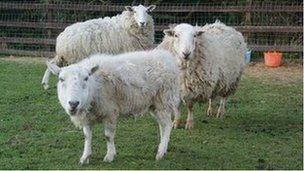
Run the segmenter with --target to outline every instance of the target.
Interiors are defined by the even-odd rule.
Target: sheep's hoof
[[[48,90],[49,89],[49,85],[45,83],[42,83],[42,85],[44,89],[44,90]]]
[[[108,154],[104,157],[103,161],[106,162],[112,162],[114,159],[114,155],[108,155]]]
[[[85,157],[81,157],[80,161],[79,162],[80,166],[81,165],[89,164],[89,156]]]
[[[176,129],[177,129],[180,124],[181,120],[180,122],[180,119],[175,119],[177,120],[174,120],[173,124],[173,128]]]
[[[212,110],[211,108],[208,108],[207,112],[207,116],[212,116],[213,115]]]
[[[158,161],[162,159],[165,153],[159,152],[158,152],[156,156],[156,160]]]
[[[187,120],[187,122],[185,126],[185,129],[191,130],[191,128],[192,130],[194,126],[192,118],[191,120]]]
[[[216,117],[217,118],[223,118],[225,115],[226,111],[223,109],[219,110],[218,111]]]

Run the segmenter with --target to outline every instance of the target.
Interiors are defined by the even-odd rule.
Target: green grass
[[[180,129],[172,131],[168,152],[164,159],[158,162],[154,160],[159,139],[158,125],[149,115],[138,118],[120,118],[115,141],[118,154],[113,163],[101,162],[106,152],[106,145],[102,125],[95,125],[93,136],[93,153],[89,165],[79,167],[78,162],[82,152],[83,144],[83,138],[82,131],[75,128],[59,104],[54,86],[56,79],[52,78],[52,90],[46,93],[42,90],[40,83],[45,67],[44,65],[36,63],[25,63],[0,60],[0,169],[303,169],[303,154],[302,149],[303,129],[302,82],[290,84],[271,84],[256,78],[248,77],[243,78],[238,92],[228,100],[228,112],[230,116],[222,120],[206,117],[206,105],[197,105],[195,109],[195,128],[191,131]],[[183,117],[186,118],[185,109],[183,109]]]

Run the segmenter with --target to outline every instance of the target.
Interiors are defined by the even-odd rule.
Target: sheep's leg
[[[173,128],[176,129],[177,129],[179,125],[181,120],[180,119],[180,111],[178,109],[174,109],[174,117]]]
[[[91,147],[92,138],[92,134],[91,127],[88,125],[87,125],[83,127],[83,131],[85,138],[84,149],[82,157],[80,159],[80,163],[81,165],[86,164],[90,163],[89,162],[89,158],[92,152]]]
[[[105,135],[107,143],[107,153],[103,160],[105,162],[112,162],[116,154],[116,150],[114,142],[114,139],[116,127],[116,115],[112,115],[107,117],[104,119],[104,127]]]
[[[226,109],[225,109],[227,97],[221,97],[220,101],[220,105],[218,109],[217,116],[216,117],[218,118],[224,116],[226,112]]]
[[[157,112],[156,114],[156,118],[158,122],[160,130],[160,136],[161,138],[160,143],[158,147],[158,151],[156,156],[156,160],[161,160],[167,151],[168,145],[170,139],[170,135],[172,128],[172,124],[171,117],[169,114],[162,112]]]
[[[207,111],[207,116],[212,116],[212,100],[210,97],[209,101],[208,105],[209,104]]]
[[[187,106],[188,114],[187,121],[185,127],[185,129],[189,129],[189,130],[193,128],[193,104],[192,103],[188,103]]]
[[[51,71],[47,68],[45,71],[42,81],[42,83],[41,83],[44,89],[47,90],[49,87],[49,79],[51,75]]]

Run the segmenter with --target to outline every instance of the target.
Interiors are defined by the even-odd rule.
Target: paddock
[[[303,137],[302,72],[302,64],[298,62],[285,62],[280,68],[267,68],[261,62],[254,63],[247,67],[241,81],[239,90],[228,101],[228,116],[222,120],[206,116],[207,105],[196,105],[194,115],[196,121],[194,129],[190,131],[183,128],[177,129],[172,131],[167,155],[160,161],[155,161],[154,156],[159,139],[158,126],[152,117],[148,115],[138,118],[126,117],[120,118],[117,130],[116,145],[118,155],[112,163],[101,162],[106,151],[106,145],[102,125],[96,125],[94,130],[93,153],[89,165],[81,166],[77,164],[83,148],[83,138],[82,131],[75,128],[58,102],[55,86],[56,78],[51,79],[52,86],[48,93],[44,91],[39,83],[45,67],[43,58],[35,58],[7,56],[0,59],[0,114],[1,118],[0,123],[1,135],[0,165],[1,169],[131,169],[265,169],[301,169],[303,160],[302,142]],[[184,106],[182,116],[186,117]]]
[[[232,1],[214,0],[192,0],[182,1],[160,0],[35,0],[28,1],[20,0],[1,0],[0,5],[0,144],[0,169],[56,169],[60,170],[67,169],[195,169],[217,170],[228,169],[258,170],[287,169],[303,170],[303,1],[290,0],[282,1],[260,0],[236,0]],[[128,5],[157,5],[151,14],[154,25],[154,46],[160,43],[164,35],[164,30],[169,28],[170,24],[188,23],[194,26],[203,26],[218,20],[242,33],[248,46],[245,58],[248,63],[241,79],[239,88],[228,100],[226,118],[207,117],[206,113],[208,103],[194,106],[194,128],[190,130],[185,129],[187,113],[186,106],[181,106],[182,122],[179,128],[172,130],[167,155],[160,161],[154,161],[160,136],[157,123],[150,115],[139,117],[120,117],[115,138],[116,149],[118,154],[112,163],[103,163],[103,158],[106,153],[106,141],[102,124],[96,125],[93,132],[93,145],[90,163],[82,166],[78,165],[83,148],[83,135],[82,130],[75,128],[59,102],[56,89],[57,77],[51,76],[50,89],[46,91],[42,88],[41,81],[46,67],[45,62],[55,57],[56,38],[64,29],[72,24],[102,17],[111,17],[121,13]],[[264,53],[283,54],[282,66],[276,68],[266,67],[264,63]],[[215,113],[220,99],[215,99],[214,110]],[[70,45],[64,41],[63,45]]]

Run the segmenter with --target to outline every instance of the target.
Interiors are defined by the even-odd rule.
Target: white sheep
[[[85,142],[83,154],[80,160],[81,164],[88,163],[91,152],[91,143],[92,135],[91,128],[94,123],[104,122],[105,134],[107,142],[107,153],[103,160],[111,162],[114,158],[116,152],[114,144],[114,137],[118,115],[123,114],[130,114],[138,116],[150,111],[157,121],[159,125],[161,138],[156,157],[157,160],[161,159],[166,153],[172,127],[171,115],[176,115],[180,100],[179,71],[178,64],[170,52],[162,50],[154,50],[150,51],[132,52],[115,56],[111,56],[100,54],[94,55],[75,64],[61,68],[54,64],[48,63],[48,67],[53,74],[58,75],[59,80],[57,86],[58,97],[61,104],[75,125],[82,128],[85,136]]]
[[[215,22],[214,24],[206,25],[203,27],[195,27],[188,24],[180,24],[170,29],[164,30],[165,36],[162,42],[158,47],[159,48],[167,49],[175,55],[180,62],[181,71],[182,95],[183,99],[188,109],[188,116],[186,125],[186,129],[191,129],[193,126],[193,105],[197,102],[204,102],[209,100],[209,106],[207,112],[208,115],[212,114],[212,99],[217,96],[221,97],[220,105],[217,113],[217,117],[222,117],[225,113],[226,98],[235,92],[245,65],[244,56],[246,49],[246,44],[241,33],[232,28],[225,25],[219,22]],[[177,127],[179,120],[179,115],[175,120],[174,127]]]
[[[140,5],[138,6],[126,6],[124,11],[120,14],[111,18],[109,17],[94,19],[83,22],[79,22],[67,27],[57,38],[56,45],[56,56],[51,62],[60,66],[64,66],[75,63],[88,56],[97,53],[116,54],[133,51],[152,49],[154,42],[154,23],[152,17],[148,14],[156,8],[155,4],[147,7]],[[49,85],[49,79],[51,72],[47,69],[42,80],[42,84],[45,89],[48,89]]]

